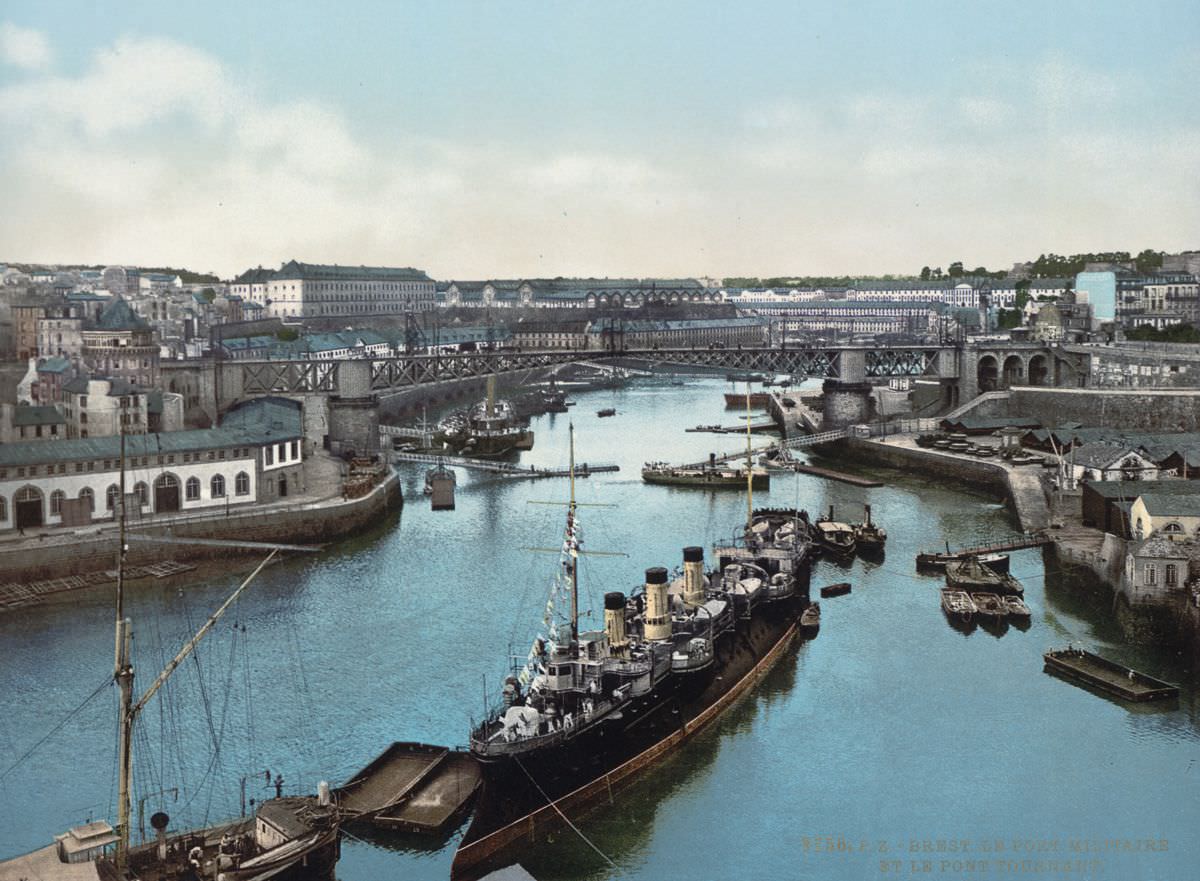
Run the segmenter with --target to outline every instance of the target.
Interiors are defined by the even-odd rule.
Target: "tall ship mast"
[[[178,879],[221,879],[225,881],[331,881],[340,852],[340,827],[327,783],[320,783],[318,796],[281,796],[282,778],[277,779],[277,797],[263,801],[253,815],[217,827],[168,833],[171,817],[160,811],[149,818],[156,840],[135,845],[132,840],[133,750],[137,720],[147,705],[277,553],[276,548],[239,585],[157,675],[143,694],[134,699],[133,623],[125,613],[125,563],[127,551],[125,512],[125,438],[123,430],[120,439],[119,527],[118,531],[114,679],[119,691],[117,780],[118,792],[116,829],[103,821],[92,822],[56,837],[56,844],[28,856],[51,877],[56,874],[55,863],[89,864],[69,876],[107,881],[174,881]]]
[[[672,578],[664,567],[647,568],[643,583],[628,593],[611,589],[604,594],[604,629],[580,631],[578,562],[586,553],[574,490],[574,434],[571,430],[571,492],[559,559],[543,621],[546,631],[536,635],[525,658],[505,677],[500,700],[470,732],[470,750],[483,769],[484,782],[471,823],[455,855],[451,877],[471,880],[512,861],[518,847],[545,839],[545,832],[573,822],[592,805],[610,800],[617,789],[700,730],[765,675],[797,633],[800,615],[808,604],[808,540],[806,515],[756,511],[748,500],[748,521],[737,528],[738,538],[716,549],[717,568],[705,571],[705,549],[692,545],[682,550],[682,576]],[[567,615],[557,614],[561,600],[570,602]]]

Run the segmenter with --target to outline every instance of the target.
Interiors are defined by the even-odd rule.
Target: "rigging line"
[[[97,688],[46,734],[35,743],[7,769],[0,776],[0,782],[4,779],[14,770],[55,734],[64,727],[94,698],[106,687],[113,684],[114,680],[112,677],[106,677]]]
[[[602,851],[566,816],[553,800],[552,801],[536,780],[525,767],[519,756],[514,756],[518,765],[538,790],[548,803],[578,836],[614,869],[618,869],[617,864]]]

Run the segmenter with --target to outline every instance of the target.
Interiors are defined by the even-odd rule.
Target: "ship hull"
[[[652,484],[711,489],[730,489],[741,490],[745,489],[747,481],[744,474],[729,474],[712,470],[680,472],[673,473],[646,469],[642,473],[643,482]],[[754,489],[769,489],[770,476],[765,472],[755,472],[752,479]]]
[[[773,604],[770,616],[760,614],[749,620],[738,620],[735,632],[721,636],[717,644],[718,663],[704,673],[660,694],[584,741],[558,746],[552,755],[546,752],[484,763],[484,781],[473,820],[453,860],[451,878],[469,881],[511,862],[516,848],[533,844],[564,824],[563,817],[578,817],[591,806],[611,800],[616,791],[704,728],[753,687],[772,669],[799,631],[799,618],[806,601],[795,598]]]

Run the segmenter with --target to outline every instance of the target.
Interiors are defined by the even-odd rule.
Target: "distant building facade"
[[[292,260],[273,273],[261,288],[268,317],[297,318],[337,316],[395,315],[410,311],[427,311],[435,307],[435,283],[422,271],[410,268],[398,268],[307,264]],[[231,292],[240,295],[242,287],[256,288],[256,283],[238,282]]]

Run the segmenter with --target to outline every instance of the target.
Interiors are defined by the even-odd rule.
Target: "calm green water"
[[[1028,631],[960,633],[948,626],[938,607],[938,581],[912,572],[916,550],[1008,535],[1014,525],[999,500],[884,471],[887,487],[867,490],[807,477],[779,476],[761,500],[859,519],[864,500],[891,535],[884,563],[817,564],[812,586],[850,579],[854,593],[824,602],[821,635],[794,648],[756,691],[607,809],[590,817],[581,828],[613,865],[568,831],[526,854],[522,861],[538,879],[870,879],[912,874],[911,859],[926,860],[937,879],[1014,875],[1172,881],[1196,878],[1200,857],[1200,741],[1194,676],[1164,651],[1127,646],[1106,617],[1109,598],[1067,587],[1034,550],[1014,555],[1013,572],[1024,581],[1035,621]],[[315,558],[291,559],[269,569],[145,713],[137,744],[138,791],[182,790],[146,799],[146,813],[165,808],[181,824],[200,824],[237,813],[242,775],[250,797],[264,797],[263,769],[284,774],[287,790],[312,790],[320,778],[339,783],[395,739],[461,745],[483,702],[484,676],[493,689],[510,649],[523,652],[540,619],[555,558],[521,549],[558,544],[563,509],[531,502],[564,500],[566,480],[508,482],[460,471],[457,511],[430,513],[416,468],[403,472],[408,507],[376,529]],[[70,714],[70,720],[0,781],[0,857],[46,845],[53,834],[91,817],[115,818],[115,692],[111,687],[71,714],[109,676],[112,660],[111,590],[0,618],[0,774]],[[742,445],[740,437],[683,433],[687,425],[738,421],[722,402],[723,381],[708,379],[581,394],[571,414],[536,419],[537,444],[524,463],[565,464],[568,418],[575,419],[580,460],[618,462],[623,471],[578,481],[581,501],[614,506],[583,509],[586,546],[630,555],[589,559],[582,582],[597,611],[605,589],[631,589],[648,565],[676,566],[683,545],[710,545],[745,517],[742,495],[644,486],[637,471],[645,459],[689,460]],[[1043,674],[1040,652],[1072,641],[1186,686],[1175,707],[1132,710]],[[230,577],[190,586],[149,587],[131,598],[141,688],[237,581]],[[338,873],[343,880],[447,878],[455,838],[442,845],[411,837],[381,837],[373,843],[346,840]],[[1106,847],[1108,839],[1165,839],[1167,852],[1071,853],[1072,846]],[[1006,867],[994,860],[1099,860],[1100,867],[1065,873],[1049,862]],[[940,840],[971,842],[966,855],[918,852]],[[968,871],[963,859],[986,861],[986,873]],[[598,419],[596,409],[615,405],[616,418]]]

